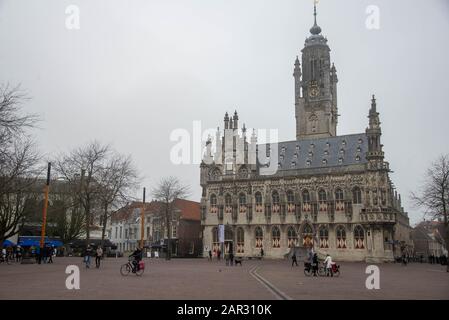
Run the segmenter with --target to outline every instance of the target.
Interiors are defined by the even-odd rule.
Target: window
[[[128,239],[128,229],[125,229],[125,239]]]
[[[256,192],[255,197],[256,206],[257,205],[262,205],[262,194],[260,192]]]
[[[341,226],[339,226],[336,231],[337,243],[337,248],[339,249],[343,249],[347,248],[346,243],[346,233],[345,229]]]
[[[147,227],[147,234],[146,232],[147,236],[147,239],[151,238],[150,237],[150,227]]]
[[[293,227],[289,227],[287,232],[288,240],[288,247],[291,248],[297,246],[297,234],[294,228]]]
[[[225,199],[225,206],[231,206],[232,204],[232,198],[230,194],[226,194]]]
[[[303,234],[312,234],[313,232],[311,226],[308,224],[307,223],[304,227],[303,232]]]
[[[242,206],[246,205],[246,195],[243,193],[242,192],[239,196],[239,205]]]
[[[364,231],[362,227],[360,226],[356,226],[354,229],[354,243],[355,249],[363,249],[365,248],[364,241]]]
[[[244,253],[244,230],[242,228],[238,228],[237,231],[237,253]]]
[[[287,203],[289,204],[293,204],[294,202],[294,195],[293,191],[289,190],[287,192]]]
[[[172,225],[172,238],[177,238],[177,225]]]
[[[213,228],[212,229],[212,250],[213,252],[217,252],[219,250],[220,246],[219,240],[218,237],[218,229],[219,228],[215,227]]]
[[[323,202],[327,200],[325,199],[327,199],[325,190],[321,189],[320,189],[318,193],[318,197],[320,202]]]
[[[119,233],[121,239],[122,237],[122,226],[120,226],[120,232]]]
[[[274,191],[272,194],[272,199],[273,205],[278,205],[279,203],[279,195],[277,191]]]
[[[261,228],[260,227],[256,227],[255,232],[255,242],[256,248],[262,248],[263,246],[263,232]]]
[[[115,227],[115,238],[117,238],[118,232],[118,227]]]
[[[195,245],[194,241],[191,241],[190,244],[189,250],[189,254],[192,255],[194,254]]]
[[[216,206],[217,204],[217,198],[215,194],[212,194],[210,197],[210,205],[212,206]]]
[[[361,192],[361,191],[359,187],[354,187],[353,190],[353,203],[356,204],[360,204],[362,203]]]
[[[310,195],[308,191],[309,190],[304,190],[302,193],[303,202],[307,203],[310,202]]]
[[[343,201],[344,195],[343,191],[339,188],[337,190],[336,188],[335,195],[335,200],[338,201]]]
[[[320,248],[329,248],[329,240],[328,242],[329,235],[328,228],[324,226],[322,226],[319,230],[319,234]]]
[[[272,228],[272,247],[275,248],[280,248],[280,229],[276,226]]]

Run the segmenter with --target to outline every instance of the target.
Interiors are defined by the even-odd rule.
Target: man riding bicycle
[[[139,270],[139,263],[142,259],[142,251],[138,246],[135,251],[129,256],[129,258],[133,258],[132,265],[133,265],[133,269],[132,272],[134,273]]]

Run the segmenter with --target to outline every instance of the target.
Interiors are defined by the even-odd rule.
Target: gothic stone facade
[[[368,127],[364,133],[337,136],[337,78],[335,66],[330,64],[330,50],[318,24],[315,23],[302,51],[302,67],[297,57],[294,66],[296,123],[296,140],[271,144],[257,145],[257,138],[254,131],[248,141],[245,125],[239,130],[237,111],[230,118],[226,112],[224,120],[224,135],[217,130],[215,149],[213,154],[211,139],[207,143],[207,150],[201,166],[203,246],[215,251],[221,247],[226,253],[231,251],[238,256],[259,256],[262,247],[267,258],[282,258],[296,247],[313,248],[320,254],[329,254],[336,260],[378,262],[391,261],[399,254],[396,242],[410,242],[410,228],[407,214],[402,208],[400,199],[389,177],[389,164],[385,161],[381,141],[381,127],[374,95],[371,101]],[[219,242],[218,227],[222,223],[225,227],[223,248]],[[274,163],[278,166],[270,175],[263,171]]]

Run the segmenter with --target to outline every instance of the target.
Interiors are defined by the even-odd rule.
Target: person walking
[[[92,249],[89,244],[85,250],[84,255],[84,261],[86,268],[90,268],[91,258],[92,253]]]
[[[96,259],[95,257],[96,268],[99,268],[100,267],[101,259],[103,255],[103,251],[101,247],[102,246],[98,246],[96,250]]]
[[[53,257],[54,249],[52,247],[48,247],[47,249],[48,259],[48,263],[53,263]]]
[[[212,252],[210,249],[208,252],[209,260],[212,261]]]
[[[313,253],[312,260],[312,268],[313,276],[317,277],[318,265],[318,257],[316,253]]]
[[[21,247],[18,245],[16,249],[16,262],[21,262],[22,253],[21,251]]]
[[[292,268],[294,264],[297,266],[298,266],[296,252],[293,252],[292,259]]]
[[[261,258],[262,260],[264,256],[264,252],[263,248],[261,248],[260,253]]]
[[[234,264],[234,256],[233,252],[230,252],[229,257],[230,261],[230,265],[233,266]]]
[[[221,251],[219,248],[217,251],[217,258],[219,262],[221,258]]]
[[[326,269],[326,275],[329,276],[329,273],[331,277],[333,277],[332,266],[332,259],[330,255],[328,253],[324,262]]]

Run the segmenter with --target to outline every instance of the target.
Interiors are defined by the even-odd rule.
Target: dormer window
[[[309,151],[308,155],[310,156],[308,157],[313,157],[313,152],[311,151]]]
[[[327,159],[323,159],[322,162],[324,165],[327,165]]]
[[[299,152],[300,148],[300,146],[298,145],[296,145],[296,151]]]
[[[296,152],[294,155],[294,159],[297,159],[298,158],[298,154]]]
[[[329,151],[327,150],[325,150],[324,153],[325,156],[328,156],[329,155]]]
[[[338,161],[341,165],[343,162],[343,158],[340,157],[338,160]]]
[[[306,166],[310,166],[311,165],[311,161],[309,160],[306,161]]]
[[[359,144],[362,144],[363,143],[363,139],[359,138],[358,141]]]
[[[359,155],[357,155],[355,159],[358,163],[360,160],[361,159]]]
[[[362,151],[361,147],[357,147],[357,152],[361,153],[360,152]]]
[[[342,140],[342,146],[346,146],[346,140]]]
[[[344,149],[340,149],[340,154],[343,155],[345,154],[345,150]]]
[[[294,161],[292,161],[291,164],[292,167],[295,167],[296,166],[296,162]]]

